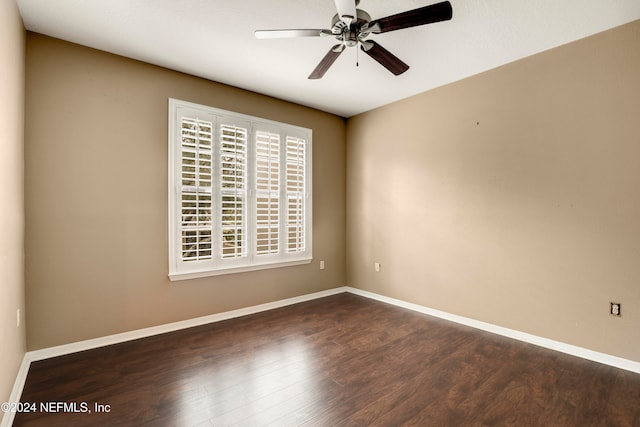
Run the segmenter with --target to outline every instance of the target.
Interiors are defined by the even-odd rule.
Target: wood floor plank
[[[39,404],[48,402],[87,403],[91,413],[37,411],[17,414],[14,426],[278,426],[310,426],[547,425],[580,426],[601,425],[640,426],[640,375],[530,345],[350,294],[341,294],[256,314],[33,363],[25,384],[21,401]],[[95,404],[109,405],[109,413],[95,412]]]

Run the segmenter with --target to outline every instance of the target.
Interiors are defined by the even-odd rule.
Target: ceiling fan
[[[341,53],[348,47],[360,46],[360,49],[395,75],[399,75],[408,70],[409,66],[376,42],[366,38],[371,34],[378,34],[452,19],[452,8],[449,0],[378,19],[372,21],[369,13],[357,8],[360,0],[334,0],[338,13],[332,18],[331,29],[295,29],[261,30],[255,31],[255,37],[259,39],[307,37],[320,37],[325,36],[334,37],[341,42],[332,47],[309,76],[309,79],[321,79]]]

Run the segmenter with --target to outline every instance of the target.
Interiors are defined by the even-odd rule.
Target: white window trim
[[[168,219],[169,277],[171,281],[182,280],[306,264],[312,262],[312,158],[312,131],[305,128],[169,98],[168,133]],[[213,133],[217,133],[218,121],[223,118],[226,124],[245,124],[249,131],[247,153],[248,176],[247,199],[245,206],[247,211],[248,243],[248,256],[241,260],[223,260],[214,258],[210,261],[199,261],[183,262],[181,256],[182,246],[181,211],[182,163],[181,130],[180,119],[185,111],[199,118],[213,119],[214,126]],[[305,140],[305,200],[304,228],[305,248],[302,252],[287,253],[286,226],[286,196],[280,206],[280,230],[279,253],[271,255],[257,255],[255,216],[256,193],[255,180],[255,134],[259,131],[275,131],[280,133],[281,155],[280,172],[282,176],[280,194],[285,194],[284,183],[286,171],[286,137],[300,138]],[[212,189],[214,197],[218,192],[215,184]],[[211,146],[219,144],[215,136]],[[215,222],[212,227],[214,231],[219,228]],[[214,172],[212,179],[216,180]]]

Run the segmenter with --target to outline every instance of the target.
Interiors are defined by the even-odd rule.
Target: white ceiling
[[[412,67],[398,78],[360,51],[356,68],[356,48],[346,50],[321,80],[308,80],[307,76],[336,41],[332,37],[292,39],[256,40],[253,33],[255,29],[330,28],[332,16],[336,13],[334,0],[17,0],[25,26],[29,30],[242,88],[254,91],[348,117],[602,31],[640,18],[640,0],[452,0],[453,20],[371,36],[376,41]],[[375,19],[434,3],[440,0],[362,0],[359,6]]]

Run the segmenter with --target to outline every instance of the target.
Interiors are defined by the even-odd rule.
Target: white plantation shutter
[[[175,100],[169,100],[169,277],[173,280],[305,263],[311,262],[310,154],[311,130]]]
[[[220,241],[222,258],[237,258],[247,256],[246,204],[247,200],[247,136],[248,130],[239,127],[222,124],[219,133],[219,179],[221,227]]]
[[[208,260],[212,258],[212,138],[212,131],[213,123],[192,118],[182,118],[180,127],[181,139],[181,196],[180,200],[181,214],[181,259],[186,262],[204,260]]]
[[[305,167],[306,163],[305,158],[305,140],[300,138],[291,137],[287,137],[286,142],[286,184],[287,206],[287,252],[300,252],[305,250],[305,214],[306,184]]]
[[[256,251],[257,255],[277,254],[280,249],[280,193],[280,134],[261,131],[256,131],[256,138]]]

